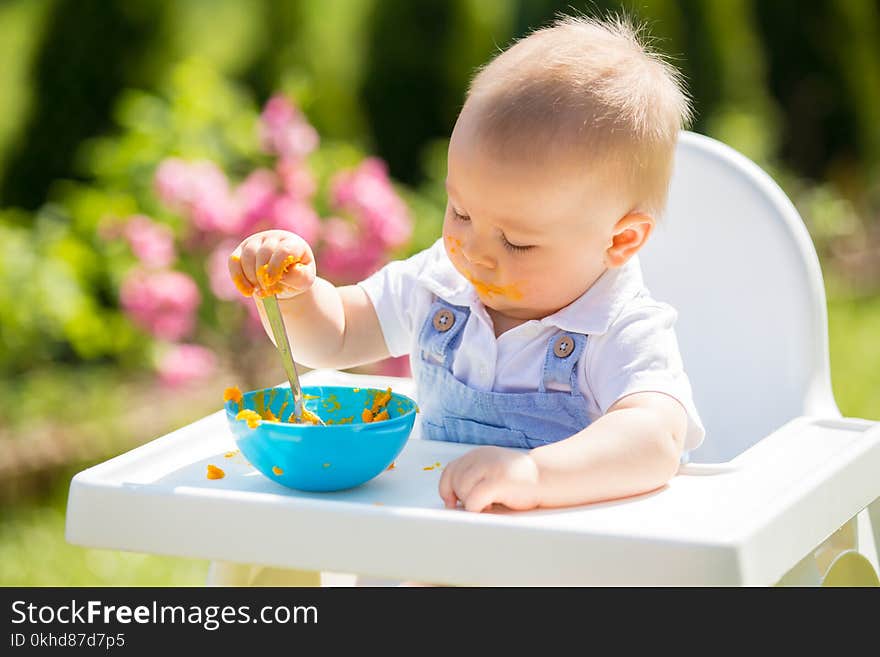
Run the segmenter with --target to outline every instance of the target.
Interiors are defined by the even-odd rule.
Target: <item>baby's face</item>
[[[541,319],[568,305],[585,292],[606,269],[605,252],[612,241],[612,226],[626,211],[623,199],[616,198],[614,190],[600,183],[598,177],[562,164],[539,166],[525,160],[501,161],[486,151],[472,133],[464,114],[457,124],[450,143],[447,182],[448,200],[443,229],[443,237],[448,257],[459,272],[472,283],[484,305],[508,317],[520,320]]]

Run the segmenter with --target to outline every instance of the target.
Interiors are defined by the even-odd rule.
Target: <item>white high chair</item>
[[[254,472],[246,463],[226,463],[228,477],[215,481],[205,480],[206,463],[224,463],[223,452],[235,448],[222,411],[79,474],[71,482],[66,531],[68,541],[81,545],[212,559],[211,584],[335,584],[344,573],[455,584],[510,585],[691,585],[876,584],[880,521],[880,423],[840,417],[830,386],[825,298],[820,266],[806,229],[786,195],[761,169],[737,152],[709,138],[687,132],[681,134],[667,215],[640,258],[652,294],[679,309],[678,340],[707,432],[706,440],[665,489],[625,500],[561,509],[476,514],[444,509],[437,493],[438,471],[424,469],[437,461],[447,463],[471,447],[419,439],[417,428],[392,470],[357,488],[336,493],[303,493],[283,488]],[[319,370],[306,374],[303,383],[386,387],[415,396],[413,381]]]

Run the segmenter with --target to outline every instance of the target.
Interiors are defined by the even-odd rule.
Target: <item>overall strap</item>
[[[546,392],[550,383],[569,387],[572,394],[577,393],[577,364],[586,346],[587,336],[582,334],[562,332],[549,339],[545,357],[542,380],[539,388],[539,392]]]
[[[440,299],[436,299],[428,313],[419,335],[419,346],[422,359],[444,367],[450,371],[455,350],[470,313],[470,308],[452,305]]]

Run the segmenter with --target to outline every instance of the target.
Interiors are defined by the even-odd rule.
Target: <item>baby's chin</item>
[[[531,308],[509,301],[501,299],[493,295],[483,295],[478,293],[478,297],[485,307],[490,310],[503,315],[512,319],[522,320],[526,321],[536,319],[540,319],[552,313],[549,313],[542,309]]]

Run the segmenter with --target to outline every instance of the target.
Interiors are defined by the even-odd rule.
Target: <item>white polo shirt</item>
[[[640,265],[635,256],[622,267],[606,271],[583,295],[561,310],[542,319],[528,321],[495,337],[492,321],[472,285],[451,265],[441,239],[433,246],[405,260],[392,262],[359,284],[365,290],[376,311],[391,356],[409,355],[413,370],[419,366],[419,332],[436,297],[451,304],[470,308],[472,318],[467,322],[452,365],[452,375],[472,388],[500,392],[537,392],[542,376],[548,341],[561,330],[589,335],[577,368],[577,386],[587,401],[591,422],[604,414],[617,401],[628,394],[651,391],[660,392],[677,399],[687,412],[689,420],[684,452],[697,448],[706,434],[693,401],[691,387],[683,367],[674,330],[677,313],[670,305],[653,300],[643,282]]]

